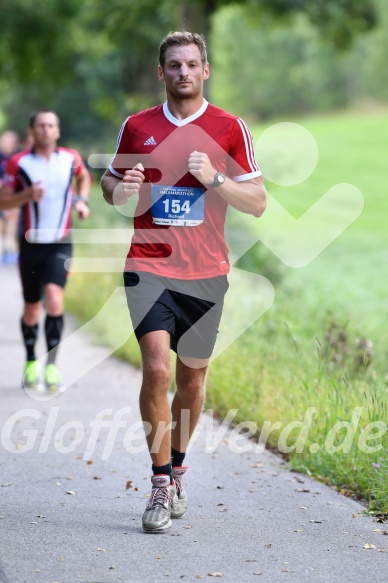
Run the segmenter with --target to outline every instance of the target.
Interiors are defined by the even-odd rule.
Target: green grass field
[[[261,220],[231,212],[228,238],[233,259],[241,256],[242,240],[259,241],[237,263],[231,274],[228,306],[220,336],[220,344],[230,332],[240,336],[214,360],[209,373],[206,406],[223,419],[230,409],[239,409],[234,422],[252,422],[256,428],[256,441],[263,427],[270,428],[266,441],[271,448],[281,450],[295,469],[309,473],[347,494],[364,498],[372,511],[388,514],[388,454],[387,409],[388,383],[386,331],[388,304],[385,271],[388,253],[386,221],[388,206],[387,188],[388,180],[388,111],[370,113],[351,112],[291,121],[300,124],[310,132],[316,141],[319,153],[317,166],[309,178],[294,186],[279,186],[266,181],[267,189],[274,201],[280,204],[297,220],[332,187],[345,183],[352,184],[363,193],[364,207],[360,216],[305,265],[291,268],[271,249],[278,239],[283,239],[282,248],[289,252],[290,224],[277,218],[271,204]],[[120,273],[73,273],[66,296],[68,308],[85,321],[96,315],[122,280]],[[100,192],[96,187],[91,205],[94,217],[88,226],[101,228],[130,227],[130,222],[103,201]],[[329,230],[342,213],[341,200],[325,206],[316,228],[301,233],[298,253],[312,249],[321,236],[320,227]],[[96,338],[111,346],[126,309],[123,293],[108,309],[109,316],[100,322],[96,317]],[[77,246],[76,256],[101,257],[102,271],[105,257],[123,258],[127,252],[126,244],[111,246]],[[274,303],[260,317],[262,288],[257,274],[267,278],[274,287]],[[138,365],[140,360],[137,345],[132,338],[116,352]],[[301,446],[299,425],[312,407],[314,414]],[[268,125],[254,128],[254,139],[258,140]],[[282,158],[274,148],[273,156],[281,168]]]

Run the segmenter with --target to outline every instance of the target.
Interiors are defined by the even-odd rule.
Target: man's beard
[[[196,98],[201,92],[201,86],[199,86],[192,84],[191,87],[191,91],[189,92],[184,92],[179,90],[179,86],[173,86],[173,87],[169,89],[170,94],[175,98],[179,100],[183,100]]]

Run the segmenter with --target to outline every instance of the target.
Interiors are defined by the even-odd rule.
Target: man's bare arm
[[[112,205],[119,206],[124,205],[128,200],[132,196],[139,193],[140,186],[143,184],[145,178],[144,173],[144,168],[141,163],[139,163],[131,169],[126,171],[122,180],[112,174],[109,169],[105,172],[101,180],[101,185],[104,197],[107,202]]]
[[[215,189],[231,206],[244,213],[251,214],[259,218],[262,215],[266,207],[266,191],[262,177],[255,178],[239,182],[236,182],[225,176],[225,182],[220,186]],[[189,171],[205,186],[213,182],[216,170],[212,165],[206,153],[194,152],[189,156]]]
[[[76,196],[76,201],[74,207],[77,212],[82,220],[89,218],[90,211],[88,206],[88,202],[91,183],[90,175],[87,169],[83,168],[82,172],[76,176],[76,189],[78,200]]]
[[[12,189],[7,186],[3,185],[0,189],[0,210],[7,210],[18,207],[22,206],[27,203],[31,200],[35,202],[39,202],[44,194],[44,188],[42,187],[40,181],[34,184],[18,193],[15,193]]]

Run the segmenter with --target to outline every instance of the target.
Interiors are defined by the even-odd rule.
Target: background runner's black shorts
[[[147,272],[124,272],[124,279],[127,301],[134,330],[138,341],[146,333],[159,330],[167,330],[170,334],[170,344],[173,351],[182,356],[205,359],[211,356],[216,340],[224,302],[224,296],[228,288],[227,276],[195,280],[181,280],[163,277]]]
[[[22,284],[24,301],[30,303],[34,303],[42,299],[44,286],[49,283],[53,283],[65,288],[68,272],[64,265],[66,260],[72,258],[72,244],[69,242],[45,243],[30,243],[21,237],[20,242],[19,265],[20,273]]]

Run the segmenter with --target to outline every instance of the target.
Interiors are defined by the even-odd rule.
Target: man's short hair
[[[159,58],[159,63],[163,70],[164,69],[165,61],[165,54],[168,48],[174,46],[186,46],[194,43],[198,48],[200,52],[202,65],[205,66],[207,62],[207,54],[206,43],[203,35],[186,31],[176,31],[174,32],[169,32],[167,36],[163,40],[160,45]]]
[[[57,120],[58,128],[60,125],[60,121],[58,115],[54,110],[50,109],[40,109],[31,113],[29,117],[29,127],[32,128],[34,127],[37,117],[41,114],[46,113],[50,113],[54,114]]]

